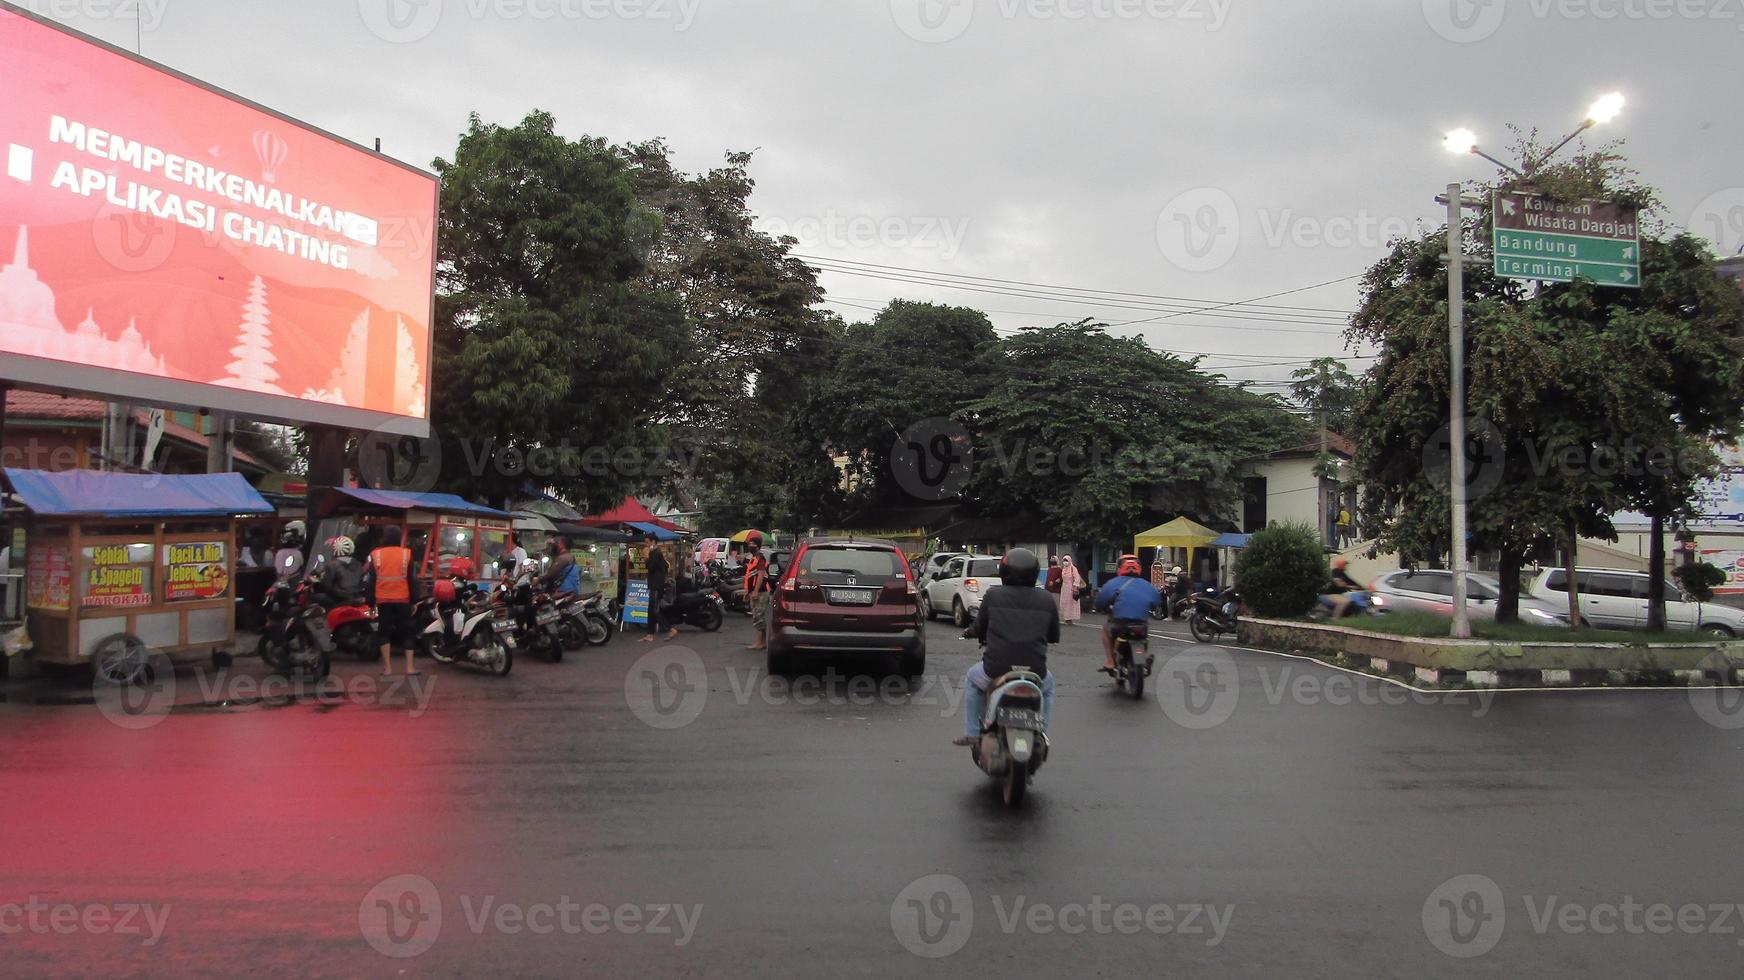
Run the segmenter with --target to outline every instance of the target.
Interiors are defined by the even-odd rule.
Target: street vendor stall
[[[7,468],[8,510],[16,510],[25,531],[26,605],[34,659],[40,663],[67,665],[93,664],[101,675],[121,683],[139,683],[151,677],[153,654],[177,658],[193,654],[220,659],[234,640],[235,610],[232,598],[237,521],[272,513],[272,507],[238,474],[174,476],[83,471],[47,472]]]
[[[1134,542],[1135,552],[1141,553],[1147,549],[1169,549],[1185,549],[1187,556],[1184,566],[1195,579],[1200,577],[1196,559],[1196,552],[1210,549],[1220,536],[1219,532],[1212,530],[1184,516],[1173,521],[1137,535]]]
[[[512,513],[474,504],[452,494],[385,491],[357,488],[341,488],[330,491],[317,506],[320,520],[312,541],[319,555],[328,542],[341,535],[353,538],[360,561],[381,541],[380,530],[391,525],[401,528],[404,544],[412,550],[417,578],[427,583],[448,572],[457,559],[470,560],[478,581],[493,581],[506,570],[513,528]]]

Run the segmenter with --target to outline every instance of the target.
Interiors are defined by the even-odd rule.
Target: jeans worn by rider
[[[1044,588],[1001,586],[990,588],[981,605],[969,634],[983,643],[983,656],[968,672],[965,679],[965,735],[971,739],[981,734],[989,690],[993,681],[1019,667],[1026,668],[1042,676],[1044,727],[1050,719],[1055,695],[1055,679],[1047,667],[1048,645],[1060,642],[1061,630],[1058,603]]]

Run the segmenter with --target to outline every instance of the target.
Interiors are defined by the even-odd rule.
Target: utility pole
[[[232,418],[227,412],[214,411],[209,414],[210,432],[208,438],[207,473],[226,473],[232,471]]]
[[[1452,535],[1451,568],[1453,592],[1453,638],[1466,639],[1472,635],[1467,603],[1466,557],[1467,477],[1466,454],[1464,316],[1463,289],[1464,285],[1463,186],[1456,181],[1447,186],[1449,308],[1450,346],[1450,476],[1452,503]]]

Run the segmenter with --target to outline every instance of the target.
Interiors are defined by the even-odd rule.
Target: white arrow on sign
[[[1635,251],[1633,247],[1624,248],[1623,254],[1623,258],[1628,259],[1633,259]]]
[[[1628,270],[1623,270],[1620,275],[1621,280],[1625,282],[1631,281],[1633,278],[1633,273]]]
[[[1516,214],[1517,206],[1513,199],[1503,198],[1501,203],[1504,215],[1509,216]]]

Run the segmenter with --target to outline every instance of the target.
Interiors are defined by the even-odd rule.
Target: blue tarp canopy
[[[1211,546],[1217,548],[1228,548],[1241,549],[1248,546],[1251,535],[1230,532],[1223,534],[1214,541]]]
[[[396,510],[425,510],[468,514],[506,519],[511,519],[513,515],[507,512],[471,503],[456,495],[439,493],[419,493],[399,491],[388,491],[359,488],[337,488],[338,493],[369,505]]]
[[[239,474],[166,475],[113,473],[84,470],[53,472],[7,468],[4,475],[20,502],[36,515],[112,518],[153,517],[218,517],[247,514],[272,515],[275,509]]]
[[[629,522],[628,526],[636,529],[645,534],[651,535],[658,541],[673,541],[681,539],[682,535],[654,524],[633,522]]]

